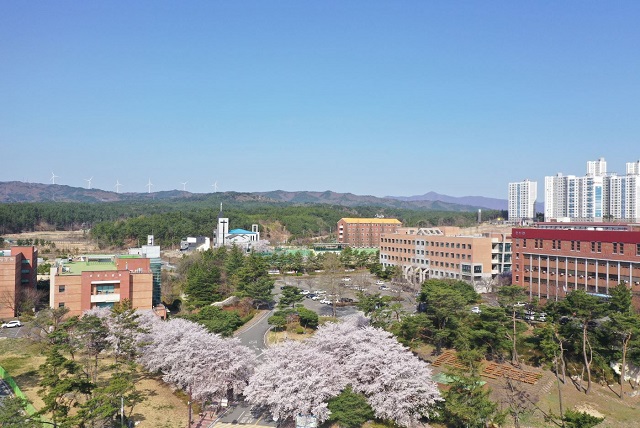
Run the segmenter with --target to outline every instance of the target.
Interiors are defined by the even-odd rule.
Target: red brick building
[[[403,225],[398,219],[372,218],[341,218],[337,224],[337,242],[348,245],[355,248],[379,248],[380,244],[380,236],[384,233],[394,233]]]
[[[640,231],[628,226],[600,224],[596,227],[583,228],[579,223],[573,228],[571,223],[551,225],[543,223],[537,228],[514,228],[512,232],[513,246],[513,283],[524,287],[531,297],[545,298],[557,300],[573,290],[582,289],[589,293],[608,294],[610,289],[623,282],[632,289],[635,302],[640,301]]]
[[[87,310],[98,307],[111,307],[116,303],[126,299],[130,300],[133,307],[139,309],[152,309],[153,275],[150,266],[150,259],[136,256],[90,255],[92,256],[82,256],[80,260],[60,264],[52,269],[50,285],[50,308],[65,307],[69,309],[69,316],[80,315]]]
[[[36,289],[37,279],[37,263],[38,253],[36,248],[32,246],[14,246],[7,250],[0,252],[0,319],[11,318],[16,317],[16,308],[17,298],[21,289],[30,288]]]

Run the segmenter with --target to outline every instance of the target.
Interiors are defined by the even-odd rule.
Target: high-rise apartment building
[[[640,161],[627,163],[626,175],[620,176],[615,173],[608,173],[605,159],[601,157],[598,161],[587,161],[587,174],[581,178],[573,175],[564,176],[560,174],[545,177],[545,221],[557,220],[570,221],[589,221],[600,222],[604,220],[622,220],[634,222],[640,221]]]
[[[509,221],[519,223],[525,220],[531,220],[535,218],[535,205],[537,197],[537,182],[526,179],[521,182],[509,183],[508,202],[508,217]]]

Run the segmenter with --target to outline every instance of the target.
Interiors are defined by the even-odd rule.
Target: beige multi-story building
[[[107,255],[83,256],[78,260],[58,264],[51,269],[50,290],[50,308],[65,307],[69,309],[68,316],[81,315],[84,311],[98,307],[111,307],[116,303],[126,299],[130,300],[133,307],[137,309],[152,309],[153,283],[153,273],[151,269],[151,259],[134,255],[121,256]]]
[[[404,279],[417,285],[430,278],[446,278],[466,281],[475,285],[479,291],[484,291],[499,274],[511,271],[511,235],[504,233],[463,234],[459,227],[442,227],[438,228],[400,228],[394,233],[385,233],[381,235],[380,246],[380,263],[384,266],[400,266]]]
[[[403,225],[398,219],[372,218],[341,218],[337,224],[337,242],[357,248],[377,248],[380,243],[380,236],[384,233],[393,233]]]

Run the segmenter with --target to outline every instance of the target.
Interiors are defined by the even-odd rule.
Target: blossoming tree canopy
[[[267,351],[265,362],[256,369],[245,392],[248,401],[254,404],[268,406],[274,416],[281,419],[294,417],[299,414],[316,416],[319,422],[326,420],[330,413],[326,406],[328,399],[337,395],[349,385],[356,392],[364,395],[378,417],[390,420],[402,426],[413,426],[423,416],[428,416],[437,401],[441,400],[436,384],[432,380],[429,366],[396,341],[390,333],[366,325],[361,317],[350,317],[342,323],[322,325],[313,338],[303,343],[287,342]]]

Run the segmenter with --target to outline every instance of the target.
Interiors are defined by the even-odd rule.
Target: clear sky
[[[507,182],[535,179],[541,196],[544,176],[559,173],[584,175],[587,161],[606,157],[610,171],[624,172],[625,163],[640,159],[640,1],[279,1],[6,1],[0,2],[0,181],[16,180],[48,183],[52,172],[59,176],[57,183],[81,187],[93,176],[92,187],[113,190],[117,179],[124,185],[120,191],[144,192],[149,178],[155,191],[183,188],[193,192],[210,192],[215,181],[219,191],[324,190],[376,195],[414,195],[434,191],[455,196],[474,195],[507,198]]]

